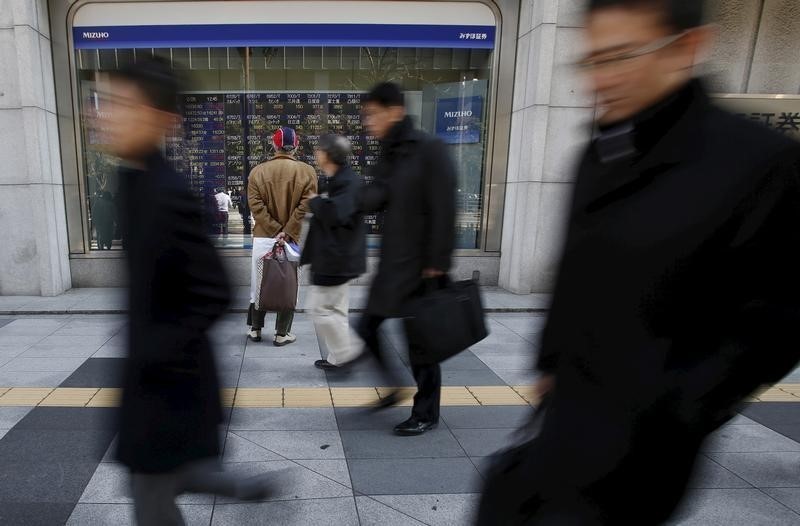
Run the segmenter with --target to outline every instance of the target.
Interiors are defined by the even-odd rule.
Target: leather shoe
[[[332,364],[326,360],[318,360],[313,364],[318,368],[324,370],[336,370],[340,368],[340,367]]]
[[[386,396],[382,398],[370,408],[374,411],[380,411],[397,405],[400,401],[399,397],[396,392],[392,392]]]
[[[416,436],[421,435],[428,431],[437,427],[438,423],[436,422],[427,422],[419,420],[415,417],[412,417],[397,426],[394,429],[395,434],[402,436]]]

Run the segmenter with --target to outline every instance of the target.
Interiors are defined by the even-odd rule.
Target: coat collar
[[[693,80],[678,92],[634,118],[627,124],[631,134],[630,145],[635,149],[627,159],[605,162],[601,161],[596,138],[591,153],[601,171],[599,178],[594,178],[595,190],[586,210],[590,212],[599,209],[648,185],[652,179],[669,169],[693,160],[702,154],[703,134],[702,124],[703,116],[710,107],[710,101],[700,81]]]
[[[296,157],[286,153],[281,152],[277,152],[270,160],[285,159],[293,160],[297,160]]]

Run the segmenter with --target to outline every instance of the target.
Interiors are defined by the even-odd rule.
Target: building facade
[[[520,293],[551,291],[577,156],[591,129],[595,104],[571,64],[581,55],[582,0],[284,1],[270,0],[226,1],[0,0],[0,209],[0,294],[56,295],[72,288],[124,285],[123,240],[113,217],[118,191],[113,159],[103,152],[104,89],[109,73],[146,54],[164,57],[187,79],[183,120],[165,142],[164,153],[187,177],[198,198],[209,206],[208,234],[214,238],[238,285],[249,280],[249,214],[244,193],[249,168],[269,157],[268,138],[272,129],[287,125],[297,128],[303,138],[301,157],[309,158],[317,137],[326,131],[347,134],[355,144],[354,166],[368,181],[378,144],[363,133],[359,117],[362,93],[378,80],[393,80],[404,86],[409,112],[420,127],[444,140],[459,169],[456,274]],[[719,28],[718,42],[703,72],[723,105],[789,133],[800,132],[800,37],[800,6],[789,0],[715,0],[710,8]],[[213,214],[215,194],[228,193],[235,205],[225,217]],[[380,245],[380,216],[369,217],[371,248]]]

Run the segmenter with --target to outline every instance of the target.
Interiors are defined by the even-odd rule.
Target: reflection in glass
[[[300,159],[313,165],[313,149],[320,135],[331,132],[348,136],[354,145],[353,168],[369,182],[371,166],[379,159],[379,142],[366,136],[360,119],[362,94],[379,81],[390,80],[399,83],[406,92],[408,111],[422,129],[443,139],[458,167],[458,248],[480,248],[483,192],[486,161],[491,50],[468,49],[301,47],[235,47],[229,48],[192,48],[92,50],[76,50],[80,90],[87,222],[91,235],[93,250],[125,248],[115,218],[114,203],[119,200],[115,161],[104,152],[102,122],[105,109],[99,95],[108,73],[146,53],[164,56],[188,79],[188,91],[183,95],[184,121],[165,139],[164,152],[170,162],[187,177],[192,189],[207,209],[208,232],[222,248],[250,248],[252,224],[245,191],[250,169],[271,156],[270,137],[279,125],[296,128],[301,138]],[[366,217],[372,234],[370,244],[376,247],[380,232],[380,217]]]

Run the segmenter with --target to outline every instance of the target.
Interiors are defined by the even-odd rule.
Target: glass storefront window
[[[104,111],[99,93],[110,72],[149,54],[164,57],[187,79],[187,91],[181,95],[184,111],[183,121],[165,141],[164,152],[170,162],[187,177],[192,189],[208,210],[208,232],[222,248],[250,248],[251,219],[245,192],[249,170],[271,157],[270,137],[278,126],[296,127],[301,139],[300,159],[313,165],[313,148],[322,133],[338,133],[348,136],[353,144],[352,167],[370,183],[370,169],[380,154],[379,141],[367,136],[360,120],[363,94],[377,82],[391,80],[401,85],[406,95],[408,111],[420,128],[443,139],[458,168],[457,249],[480,249],[493,56],[494,29],[493,25],[457,24],[450,26],[397,25],[388,17],[382,27],[358,23],[316,25],[296,22],[269,25],[270,39],[260,36],[267,26],[235,23],[205,26],[199,31],[185,20],[178,26],[103,24],[88,17],[93,22],[73,29],[81,122],[85,207],[92,250],[125,248],[113,212],[119,198],[114,159],[104,152],[102,130],[95,127]],[[219,2],[151,2],[149,7],[174,4],[186,18],[191,9],[214,9]],[[227,215],[217,213],[216,194],[228,192],[234,205]],[[378,246],[380,234],[380,216],[369,216],[370,246]],[[420,9],[419,20],[426,20],[424,9],[442,3],[404,2],[407,9]],[[364,16],[388,16],[377,1],[359,4],[378,6]],[[353,2],[304,2],[308,4],[344,4]],[[462,4],[446,3],[451,10]],[[239,38],[242,45],[229,45]]]

